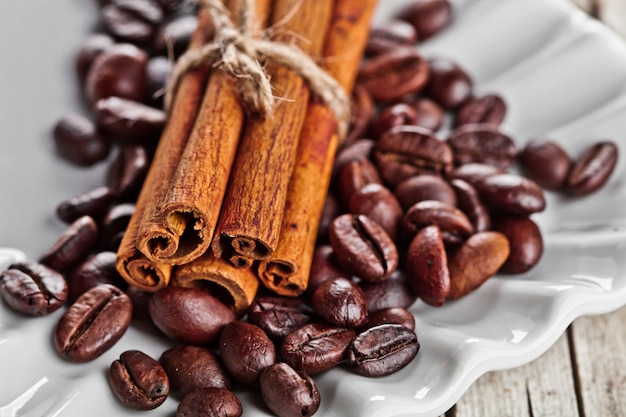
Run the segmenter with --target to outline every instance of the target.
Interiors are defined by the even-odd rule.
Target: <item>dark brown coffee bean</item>
[[[349,204],[352,197],[355,193],[364,187],[369,184],[382,184],[382,180],[379,175],[376,166],[368,159],[358,159],[346,163],[339,173],[337,181],[337,193],[340,203],[345,209],[349,210]]]
[[[309,376],[302,372],[298,372],[285,363],[276,363],[263,370],[260,377],[260,391],[265,404],[279,417],[308,417],[313,415],[318,410],[320,403],[320,393],[314,380]]]
[[[63,272],[76,265],[84,259],[96,245],[98,240],[98,230],[96,222],[90,216],[82,216],[68,226],[57,240],[50,248],[40,259],[41,263],[59,272]]]
[[[154,37],[153,46],[153,54],[166,55],[173,53],[173,58],[176,59],[187,49],[192,35],[195,31],[198,24],[198,17],[194,14],[183,14],[173,18],[162,25]],[[212,35],[205,38],[211,40]],[[214,26],[210,25],[211,29]]]
[[[375,101],[391,101],[396,100],[406,95],[419,92],[425,86],[429,76],[429,64],[412,46],[392,49],[376,56],[369,60],[364,62],[359,71],[356,84],[363,85]]]
[[[306,293],[309,297],[320,284],[329,279],[338,277],[349,278],[349,276],[339,265],[335,257],[332,246],[325,244],[316,246],[312,259],[308,286]]]
[[[454,191],[447,181],[438,176],[430,175],[419,175],[407,179],[401,183],[395,188],[394,193],[403,210],[407,210],[416,203],[426,200],[434,200],[454,206],[458,203]]]
[[[319,222],[317,232],[317,243],[328,243],[328,231],[333,219],[339,216],[342,212],[340,205],[337,198],[332,191],[327,194],[321,216]]]
[[[169,393],[169,381],[164,369],[156,360],[138,350],[130,350],[122,353],[119,359],[111,364],[109,372],[109,382],[115,394],[124,405],[137,410],[151,410],[162,404],[166,399]]]
[[[337,154],[333,167],[332,177],[336,179],[341,171],[348,162],[360,160],[369,159],[373,153],[375,146],[375,141],[370,139],[358,139],[341,149]]]
[[[57,151],[61,157],[74,164],[80,166],[91,166],[103,160],[108,156],[110,148],[109,141],[97,131],[95,124],[90,120],[78,114],[69,114],[60,119],[53,128],[53,136]]]
[[[466,124],[455,129],[449,136],[447,141],[453,151],[455,164],[460,165],[476,162],[492,165],[504,169],[511,167],[515,162],[517,155],[517,148],[512,138],[500,131],[497,126],[486,124]]]
[[[176,417],[240,417],[243,411],[242,404],[235,394],[229,390],[222,388],[209,387],[196,390],[189,393],[183,398],[177,408]]]
[[[108,35],[101,33],[96,33],[91,35],[83,42],[78,51],[75,58],[75,63],[76,73],[81,81],[83,83],[95,58],[114,44],[114,40]]]
[[[402,10],[398,17],[409,22],[414,26],[418,34],[419,40],[424,40],[436,34],[448,26],[452,20],[452,7],[449,0],[422,0],[415,1],[409,6]]]
[[[219,356],[215,353],[202,347],[186,345],[171,348],[165,351],[159,359],[160,364],[162,365],[170,381],[170,391],[172,396],[178,399],[182,399],[187,394],[197,389],[212,387],[231,389],[233,385],[231,379],[223,365]]]
[[[115,198],[110,188],[105,186],[100,186],[85,192],[71,197],[59,203],[56,208],[56,213],[58,218],[67,223],[71,223],[83,216],[89,216],[98,222],[105,215]]]
[[[265,331],[268,336],[275,342],[280,342],[286,335],[311,322],[314,314],[313,308],[301,299],[288,297],[257,297],[252,303],[247,314],[247,321],[252,324],[256,325]]]
[[[166,12],[174,12],[180,9],[184,4],[186,0],[156,0],[156,3],[160,5],[162,9]]]
[[[68,297],[68,286],[62,274],[43,265],[29,261],[12,264],[0,274],[0,294],[9,306],[16,311],[32,316],[40,316],[49,314],[64,305]]]
[[[351,98],[352,110],[348,135],[344,141],[344,146],[347,146],[360,139],[364,139],[371,119],[375,113],[375,104],[369,92],[364,86],[356,85],[353,90]]]
[[[386,281],[370,283],[361,281],[359,283],[366,297],[368,304],[368,311],[371,313],[378,310],[395,307],[408,308],[416,301],[417,296],[409,285],[405,271],[399,269]]]
[[[361,214],[366,216],[378,223],[387,233],[391,239],[395,241],[399,234],[399,229],[402,222],[403,214],[403,209],[393,193],[387,188],[380,184],[372,183],[361,188],[352,194],[348,206],[348,211],[353,214]]]
[[[280,357],[293,368],[311,375],[326,371],[340,364],[349,345],[356,335],[355,331],[351,329],[339,328],[328,324],[318,323],[313,323],[304,326],[286,336],[280,347]]]
[[[111,251],[106,251],[94,254],[90,256],[71,270],[68,274],[69,298],[72,302],[85,292],[94,287],[101,284],[111,284],[123,290],[127,285],[116,269],[116,253]]]
[[[107,5],[102,8],[100,12],[102,22],[107,31],[120,40],[138,45],[144,45],[151,41],[154,37],[163,19],[163,13],[161,8],[152,0],[109,0]]]
[[[494,175],[507,173],[507,170],[501,167],[484,163],[475,162],[473,163],[467,163],[454,168],[449,175],[449,179],[460,179],[474,186],[488,177]]]
[[[378,139],[374,152],[374,159],[380,174],[386,184],[393,188],[406,179],[416,175],[425,174],[433,174],[445,176],[452,168],[453,158],[452,151],[449,145],[435,136],[430,130],[417,126],[398,126],[387,131]]]
[[[362,326],[367,320],[368,307],[366,297],[362,290],[357,284],[350,280],[345,278],[331,278],[320,284],[314,292],[311,298],[311,304],[316,313],[326,321],[338,327],[354,328]]]
[[[100,247],[104,250],[108,250],[116,252],[131,218],[135,211],[135,205],[131,203],[122,203],[111,207],[100,223]]]
[[[529,141],[519,154],[519,160],[522,171],[526,177],[532,180],[545,189],[556,191],[562,190],[571,167],[572,162],[569,156],[561,146],[551,140],[538,138]]]
[[[381,281],[387,279],[397,268],[399,259],[396,246],[389,236],[380,225],[366,216],[346,214],[335,219],[331,225],[329,236],[338,263],[348,272],[353,274],[366,281]]]
[[[476,189],[468,182],[461,179],[452,179],[450,183],[454,190],[457,197],[457,206],[461,211],[465,213],[473,226],[475,232],[480,232],[488,230],[491,228],[491,217],[489,211],[480,198]]]
[[[418,297],[428,304],[435,306],[440,306],[444,304],[450,292],[451,286],[447,262],[447,256],[440,228],[434,225],[423,228],[419,231],[412,240],[408,250],[407,261],[407,273],[408,280]]]
[[[449,298],[454,300],[462,297],[477,289],[497,272],[509,256],[509,244],[507,238],[501,233],[493,231],[486,231],[477,233],[469,237],[466,242],[451,254],[448,258],[448,265],[451,286]]]
[[[506,105],[504,101],[499,95],[493,94],[488,94],[483,96],[471,98],[466,102],[457,110],[455,120],[456,127],[466,124],[489,124],[499,126],[505,117],[506,111]]]
[[[358,374],[370,377],[381,377],[395,373],[410,363],[418,353],[420,346],[415,332],[401,325],[393,324],[383,324],[364,331],[357,336],[350,346],[347,355],[348,364]]]
[[[219,346],[221,357],[226,368],[233,377],[237,380],[244,383],[252,383],[258,380],[259,375],[264,368],[276,363],[276,351],[273,343],[262,329],[252,324],[240,321],[234,321],[224,326],[219,339]]]
[[[150,316],[157,327],[168,337],[183,344],[198,345],[207,345],[215,342],[225,325],[235,320],[235,312],[207,292],[199,289],[173,286],[168,286],[154,293],[150,301],[149,308]]]
[[[403,125],[411,125],[415,124],[417,117],[415,109],[410,105],[403,103],[397,103],[388,106],[381,110],[378,116],[371,122],[370,132],[373,138],[376,139],[386,131],[393,127]]]
[[[90,103],[95,103],[100,99],[112,96],[121,97],[140,102],[144,101],[147,81],[146,71],[148,56],[146,52],[131,44],[121,43],[111,47],[99,55],[93,62],[86,79],[86,89],[87,97]]]
[[[173,66],[173,62],[165,56],[152,56],[147,63],[146,72],[147,79],[146,84],[146,96],[147,104],[157,108],[162,108],[165,91],[165,87],[170,76]]]
[[[415,114],[416,116],[414,124],[428,129],[434,132],[438,131],[443,124],[444,116],[444,110],[437,103],[430,99],[423,97],[419,97],[415,100],[411,104],[415,110]]]
[[[415,318],[411,312],[404,308],[398,307],[393,307],[379,310],[369,313],[368,320],[363,330],[384,324],[396,324],[401,325],[413,331],[415,330]]]
[[[425,95],[447,110],[452,110],[457,108],[465,102],[472,96],[473,88],[473,83],[469,75],[460,67],[455,63],[449,60],[443,59],[433,59],[428,62],[430,70],[430,76],[427,84],[424,90]]]
[[[139,144],[149,145],[158,141],[166,122],[167,117],[164,111],[132,100],[112,96],[96,101],[94,108],[94,115],[96,122],[101,130],[105,132],[113,138],[124,143]]]
[[[138,195],[148,170],[149,164],[148,155],[143,147],[136,145],[123,146],[112,162],[107,172],[106,183],[111,190],[115,197],[121,200],[134,201]]]
[[[152,320],[149,313],[149,305],[151,297],[154,293],[149,291],[145,291],[133,286],[127,286],[125,292],[131,300],[133,307],[133,326],[149,334],[161,336],[161,333]]]
[[[510,253],[506,261],[499,270],[502,272],[516,274],[527,272],[538,263],[543,253],[543,240],[541,232],[536,223],[528,217],[508,216],[495,218],[493,229],[505,235],[509,241]]]
[[[108,284],[102,284],[91,289],[79,297],[69,308],[61,318],[56,328],[54,341],[57,352],[66,359],[72,362],[85,362],[93,360],[111,348],[123,335],[129,327],[132,316],[132,304],[130,298],[119,289]]]
[[[492,212],[507,213],[525,216],[542,211],[546,208],[546,203],[543,191],[540,186],[528,179],[514,174],[499,174],[488,177],[475,185],[481,199]]]
[[[414,26],[406,21],[396,19],[392,19],[383,25],[379,25],[372,28],[368,38],[365,50],[366,55],[376,55],[387,52],[390,49],[405,46],[412,46],[416,44],[418,39],[416,30]]]
[[[468,236],[473,233],[473,226],[465,214],[457,208],[446,203],[434,200],[425,200],[415,204],[408,209],[404,216],[402,225],[403,235],[411,240],[419,230],[431,225],[436,225],[440,229],[443,239],[448,243],[459,243]]]
[[[610,141],[602,141],[595,144],[586,149],[582,155],[575,161],[566,180],[566,191],[570,194],[578,196],[588,195],[596,191],[604,185],[609,179],[617,164],[618,156],[618,149],[615,143]]]

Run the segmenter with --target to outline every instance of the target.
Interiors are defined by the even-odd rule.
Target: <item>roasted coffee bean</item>
[[[313,308],[300,298],[282,297],[257,297],[252,303],[247,313],[247,321],[252,324],[256,325],[265,331],[268,336],[275,342],[280,342],[286,335],[299,328],[311,322],[314,314]]]
[[[146,291],[134,286],[127,286],[125,292],[131,300],[133,307],[133,326],[147,333],[157,335],[161,335],[161,333],[152,320],[149,313],[149,305],[151,297],[155,293],[148,291]]]
[[[403,125],[411,125],[415,124],[417,117],[415,109],[410,105],[403,103],[397,103],[388,106],[381,110],[379,114],[372,122],[370,128],[370,132],[373,138],[376,139],[386,131],[393,127]]]
[[[404,236],[410,239],[420,230],[431,225],[436,225],[440,229],[442,237],[447,243],[458,243],[473,233],[473,226],[465,214],[457,208],[446,203],[434,200],[425,200],[415,204],[408,209],[403,218],[402,228]]]
[[[313,415],[318,410],[320,403],[320,393],[314,380],[309,376],[302,372],[298,372],[285,363],[277,363],[264,369],[260,376],[260,391],[265,404],[279,417],[308,417]]]
[[[159,26],[163,20],[163,13],[159,5],[152,0],[109,0],[107,5],[102,8],[100,12],[102,22],[107,31],[120,40],[132,43],[138,45],[143,45],[148,43],[154,38]]]
[[[100,224],[100,247],[104,250],[117,251],[119,245],[132,216],[135,211],[135,205],[131,203],[123,203],[112,206],[102,220]]]
[[[106,178],[106,183],[116,198],[127,201],[134,201],[138,194],[147,173],[149,165],[148,155],[143,147],[136,145],[123,146],[109,167]]]
[[[561,146],[551,140],[547,139],[536,138],[528,142],[519,155],[519,160],[522,171],[526,177],[532,180],[545,189],[556,191],[562,190],[571,167],[572,162],[569,156]]]
[[[433,225],[424,228],[419,231],[412,240],[408,250],[407,261],[407,273],[408,281],[419,298],[429,305],[440,306],[444,304],[451,290],[450,276],[447,263],[447,256],[441,231],[437,226]]]
[[[381,281],[386,279],[397,269],[399,260],[396,246],[384,229],[374,221],[366,216],[360,215],[345,214],[335,219],[331,225],[329,233],[330,242],[338,262],[346,271],[353,274],[366,281]]]
[[[573,164],[566,180],[566,191],[570,194],[578,196],[588,195],[596,191],[604,185],[610,177],[617,163],[618,157],[618,149],[615,143],[610,141],[601,141],[587,148],[584,152]]]
[[[146,72],[148,57],[146,52],[129,43],[121,43],[115,45],[98,55],[92,64],[87,77],[85,86],[87,97],[90,103],[95,103],[100,99],[112,96],[143,102],[145,96],[147,79]]]
[[[332,177],[336,178],[338,174],[348,162],[357,160],[368,159],[372,155],[375,145],[375,141],[370,139],[359,139],[343,147],[337,154],[333,167]]]
[[[372,377],[381,377],[395,373],[410,363],[418,353],[420,346],[415,332],[401,325],[393,324],[383,324],[366,330],[358,335],[349,347],[347,354],[347,360],[352,370],[361,375]]]
[[[344,146],[350,145],[355,141],[364,138],[368,128],[371,119],[375,113],[375,104],[369,92],[364,86],[356,85],[353,90],[351,98],[352,109],[348,135],[344,141]]]
[[[100,186],[85,192],[71,197],[59,203],[56,208],[56,213],[58,218],[67,223],[71,223],[84,216],[88,216],[98,221],[105,215],[115,198],[110,188],[105,186]]]
[[[437,103],[430,99],[423,97],[419,97],[411,103],[410,103],[415,110],[415,114],[416,116],[414,124],[428,129],[434,132],[438,131],[442,126],[444,119],[444,110]]]
[[[455,63],[449,60],[443,59],[434,59],[427,62],[430,69],[430,74],[428,82],[424,90],[425,95],[447,110],[452,110],[457,108],[465,102],[472,96],[473,88],[473,83],[469,75],[460,67]]]
[[[453,161],[452,151],[449,145],[435,136],[430,130],[417,126],[397,126],[387,131],[378,139],[374,152],[374,159],[380,174],[386,184],[393,188],[406,179],[419,174],[435,174],[444,176],[451,170]]]
[[[344,208],[349,210],[349,204],[352,197],[355,193],[364,187],[369,184],[382,184],[382,180],[379,175],[376,166],[368,159],[360,159],[347,162],[343,167],[339,173],[337,184],[337,193],[340,203]]]
[[[512,138],[501,131],[497,126],[486,124],[466,124],[455,129],[450,135],[447,140],[454,154],[454,160],[456,165],[461,165],[474,162],[489,164],[504,169],[510,168],[515,163],[517,155],[517,149],[515,143]]]
[[[448,258],[448,266],[451,287],[449,297],[453,300],[460,298],[475,290],[496,273],[504,263],[509,255],[509,244],[507,238],[501,233],[493,231],[474,233],[456,250]]]
[[[56,351],[64,358],[73,362],[86,362],[95,359],[112,347],[123,335],[129,327],[132,317],[132,304],[130,298],[119,289],[109,284],[103,284],[95,287],[82,294],[69,308],[61,318],[56,328],[54,342]]]
[[[170,391],[172,396],[178,399],[182,399],[187,394],[197,389],[212,387],[231,389],[233,385],[231,378],[224,367],[220,358],[216,353],[202,347],[186,345],[171,348],[165,351],[158,360],[163,367],[170,381]]]
[[[420,175],[411,177],[401,183],[394,189],[394,193],[403,210],[407,210],[416,203],[426,200],[434,200],[454,206],[457,204],[456,194],[448,182],[438,176],[430,175]]]
[[[506,104],[502,98],[496,94],[488,94],[483,96],[471,98],[466,102],[457,110],[455,120],[456,127],[466,124],[489,124],[499,126],[504,119],[506,112]]]
[[[450,183],[454,190],[457,197],[457,207],[463,212],[464,212],[472,224],[475,232],[480,232],[488,230],[491,228],[491,217],[489,211],[480,198],[476,189],[468,182],[461,179],[452,179]]]
[[[114,44],[114,40],[109,35],[101,33],[96,33],[89,36],[81,45],[75,58],[75,64],[76,72],[82,83],[85,79],[93,62],[97,56]]]
[[[416,30],[414,26],[406,21],[395,19],[391,19],[383,25],[379,25],[372,28],[368,38],[365,50],[365,55],[377,55],[386,52],[390,49],[405,46],[412,46],[416,44],[418,39]]]
[[[176,417],[240,417],[243,411],[242,404],[235,394],[229,390],[222,388],[209,387],[196,390],[189,393],[183,398],[177,408]]]
[[[321,244],[316,247],[312,259],[308,286],[306,292],[307,296],[310,296],[319,285],[328,279],[341,277],[345,278],[349,278],[349,276],[339,265],[335,257],[334,252],[331,245],[325,244]]]
[[[360,214],[365,215],[380,225],[387,233],[393,241],[399,236],[399,230],[403,217],[403,209],[393,193],[387,188],[380,184],[373,183],[365,186],[354,192],[350,198],[348,206],[348,211],[353,214]]]
[[[21,313],[33,316],[47,315],[63,306],[68,297],[68,286],[62,274],[43,265],[30,261],[26,261],[12,264],[0,274],[0,295],[11,308]]]
[[[157,327],[168,337],[183,344],[198,345],[207,345],[215,342],[225,325],[236,319],[234,311],[222,303],[216,298],[207,292],[199,289],[173,286],[168,286],[154,293],[150,301],[149,308],[150,316]]]
[[[68,114],[60,119],[53,128],[53,136],[57,151],[62,158],[78,166],[91,166],[103,160],[108,156],[110,149],[109,141],[97,131],[95,124],[89,119],[77,114]]]
[[[452,20],[452,7],[449,0],[422,0],[414,2],[403,10],[399,15],[400,18],[412,24],[415,28],[418,34],[420,40],[426,39],[436,34],[448,26]]]
[[[474,186],[488,177],[494,175],[507,173],[507,170],[501,167],[484,163],[475,162],[473,163],[467,163],[454,168],[449,175],[449,179],[460,179]]]
[[[94,108],[94,116],[99,128],[116,140],[125,143],[149,145],[158,141],[166,122],[167,117],[164,111],[132,100],[112,96],[96,101]]]
[[[528,217],[514,216],[497,217],[494,221],[493,230],[505,235],[509,243],[510,251],[509,255],[506,261],[499,270],[503,272],[514,274],[518,274],[526,272],[535,266],[539,261],[543,253],[543,240],[541,232],[536,223]]]
[[[163,100],[165,92],[165,87],[173,67],[172,61],[165,56],[152,56],[147,63],[146,72],[147,79],[146,84],[146,99],[148,104],[159,109],[163,107]]]
[[[372,283],[368,282],[359,282],[368,302],[368,309],[369,313],[383,309],[396,307],[407,308],[411,306],[416,300],[417,296],[409,284],[406,274],[404,270],[398,270],[386,281]]]
[[[163,10],[167,12],[172,12],[176,11],[181,8],[184,4],[186,0],[156,0],[156,3],[160,5]]]
[[[156,408],[166,400],[169,393],[169,380],[164,368],[155,360],[139,350],[129,350],[122,353],[119,358],[111,364],[109,372],[109,381],[113,391],[117,397],[124,405],[137,410],[150,410]]]
[[[116,266],[116,253],[111,251],[104,251],[92,255],[76,266],[67,274],[69,290],[69,298],[72,302],[85,292],[94,287],[101,284],[111,284],[121,289],[125,289],[126,283],[117,271]]]
[[[411,312],[404,308],[397,307],[378,310],[370,313],[366,324],[363,329],[363,330],[384,324],[399,324],[413,331],[415,330],[415,318]]]
[[[344,358],[345,351],[356,335],[355,331],[351,329],[340,328],[324,323],[311,323],[287,335],[280,346],[280,357],[293,368],[311,375],[328,370],[340,364]]]
[[[274,345],[265,332],[258,326],[248,323],[240,321],[234,321],[224,326],[219,339],[219,347],[221,356],[224,364],[229,373],[237,380],[244,383],[252,383],[257,381],[262,370],[276,362],[276,353]]]
[[[84,259],[96,245],[98,240],[98,230],[96,222],[90,216],[82,216],[69,225],[49,250],[44,253],[40,260],[41,263],[59,272],[63,272],[76,265]]]
[[[362,64],[357,79],[357,84],[362,85],[376,101],[391,101],[399,99],[403,96],[421,91],[424,87],[429,77],[429,63],[412,47],[401,47],[392,49],[376,56]]]
[[[317,243],[328,243],[328,233],[330,225],[333,219],[339,216],[342,212],[340,205],[337,198],[332,191],[327,194],[321,216],[318,224],[317,235]]]
[[[345,278],[331,278],[320,284],[313,293],[311,300],[311,304],[316,313],[327,322],[339,327],[354,328],[362,326],[367,320],[368,309],[367,300],[362,290],[357,284],[350,280]]]
[[[486,179],[476,184],[476,188],[482,200],[492,212],[507,213],[524,216],[543,211],[546,207],[546,203],[543,191],[537,184],[526,178],[513,174],[499,174],[487,177]]]
[[[198,17],[194,14],[183,14],[168,21],[160,27],[154,38],[153,45],[153,53],[160,55],[167,55],[172,52],[175,60],[187,49],[192,35],[196,29],[198,22]],[[208,36],[206,39],[212,38],[212,36]]]

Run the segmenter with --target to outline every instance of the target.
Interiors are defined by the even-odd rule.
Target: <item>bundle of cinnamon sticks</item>
[[[330,180],[330,173],[339,140],[335,115],[316,95],[300,75],[288,67],[269,61],[263,63],[269,76],[277,103],[269,116],[261,117],[248,111],[240,96],[236,78],[209,62],[185,74],[179,83],[170,112],[169,120],[161,138],[128,228],[118,251],[117,270],[130,284],[148,291],[155,291],[168,285],[193,286],[227,294],[232,308],[241,313],[250,305],[261,283],[277,294],[295,296],[306,290],[318,226]],[[326,0],[256,0],[247,11],[253,22],[255,37],[270,33],[272,42],[293,45],[306,53],[334,78],[347,95],[352,90],[368,34],[376,0]],[[201,9],[198,28],[188,48],[193,49],[212,41],[206,36],[212,24],[210,15]],[[242,1],[225,0],[224,5],[233,17],[241,15]]]

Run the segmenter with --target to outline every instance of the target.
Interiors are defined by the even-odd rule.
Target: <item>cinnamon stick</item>
[[[339,140],[335,130],[336,122],[332,113],[322,102],[312,100],[307,112],[307,116],[300,137],[297,158],[297,163],[290,181],[278,246],[270,258],[259,263],[258,274],[263,284],[269,289],[281,295],[297,296],[306,290],[319,222],[330,181],[332,167]],[[335,78],[347,93],[352,90],[361,58],[369,33],[370,23],[376,4],[376,0],[365,0],[358,2],[347,0],[337,0],[324,51],[324,63],[323,68]]]
[[[155,291],[168,285],[170,279],[172,267],[148,258],[136,248],[139,226],[147,212],[152,199],[161,195],[167,190],[172,172],[186,143],[195,120],[210,69],[204,65],[187,74],[181,81],[174,100],[175,105],[156,149],[151,165],[136,203],[136,208],[121,242],[117,252],[116,268],[122,277],[130,284],[146,291]],[[199,13],[198,26],[190,41],[190,48],[198,47],[208,41],[208,34],[212,32],[212,23],[208,13]]]
[[[284,99],[276,105],[270,118],[250,118],[240,143],[212,245],[215,256],[228,258],[235,266],[250,267],[254,260],[267,258],[272,255],[278,243],[288,184],[295,162],[299,134],[303,124],[309,98],[309,89],[300,76],[288,68],[269,63],[267,69],[272,81],[276,95]],[[321,53],[334,2],[330,0],[305,1],[293,0],[275,0],[271,21],[277,33],[273,41],[287,43],[292,42],[316,59]]]

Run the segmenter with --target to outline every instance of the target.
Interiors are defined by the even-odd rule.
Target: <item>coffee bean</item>
[[[107,31],[120,40],[138,45],[144,45],[151,41],[154,37],[159,26],[163,19],[163,13],[161,8],[152,0],[109,0],[107,5],[102,8],[100,12],[102,22]]]
[[[164,352],[159,359],[159,361],[169,378],[171,395],[177,399],[181,399],[189,393],[197,389],[212,387],[230,389],[232,389],[233,383],[222,363],[221,358],[216,353],[203,347],[186,345],[172,347]]]
[[[408,365],[418,353],[420,346],[415,332],[401,325],[393,324],[383,324],[366,330],[358,335],[351,344],[347,353],[347,359],[351,369],[361,375],[372,377],[382,377],[396,372]]]
[[[424,89],[424,94],[428,97],[447,110],[452,110],[457,108],[465,102],[472,96],[473,88],[473,83],[470,77],[462,68],[452,61],[445,59],[433,59],[428,61],[428,65],[430,70],[428,82]]]
[[[233,377],[239,381],[245,383],[252,383],[257,381],[262,370],[276,362],[276,353],[274,345],[265,332],[258,326],[248,323],[240,321],[234,321],[224,326],[219,339],[219,345],[220,353],[226,368]]]
[[[504,101],[499,95],[493,94],[488,94],[483,96],[471,98],[466,102],[457,110],[455,120],[456,127],[466,124],[489,124],[497,126],[501,124],[506,114],[506,105]]]
[[[570,170],[572,162],[569,156],[561,146],[551,140],[547,139],[536,138],[528,142],[519,155],[519,160],[521,168],[525,176],[532,180],[542,187],[549,190],[558,191],[564,188],[565,181]]]
[[[417,117],[416,110],[410,105],[403,103],[396,103],[383,108],[377,117],[371,122],[370,131],[373,138],[376,139],[386,131],[395,126],[407,125],[411,125],[415,124]]]
[[[278,343],[288,334],[297,329],[311,322],[314,314],[313,308],[300,298],[280,297],[265,297],[257,297],[252,303],[247,313],[247,321],[263,329],[272,340]]]
[[[412,3],[399,13],[399,18],[409,22],[414,26],[421,41],[433,36],[448,26],[452,20],[452,7],[449,0],[420,0]]]
[[[407,275],[404,270],[399,270],[390,276],[388,280],[380,282],[359,282],[368,302],[368,309],[369,313],[383,309],[396,307],[407,308],[411,306],[416,300],[417,296],[408,283]]]
[[[457,204],[457,199],[454,191],[447,181],[438,176],[432,175],[418,175],[409,178],[402,182],[394,189],[394,193],[403,210],[407,210],[413,205],[421,201],[428,200],[434,200],[454,206]]]
[[[60,119],[53,128],[53,136],[58,153],[66,160],[78,166],[91,166],[103,160],[108,156],[110,148],[109,141],[97,131],[95,124],[89,119],[77,114],[68,114]]]
[[[390,49],[405,46],[412,46],[416,44],[418,39],[415,27],[406,21],[396,19],[392,19],[384,24],[378,25],[371,29],[367,42],[365,50],[365,55],[376,55],[387,52]]]
[[[596,191],[604,185],[609,179],[617,164],[618,156],[618,149],[615,143],[610,141],[601,141],[587,148],[579,158],[573,164],[566,180],[566,191],[570,194],[578,196],[588,195]]]
[[[43,265],[30,261],[26,261],[12,264],[0,274],[0,295],[12,309],[24,314],[34,316],[46,315],[58,309],[65,304],[68,297],[68,286],[62,274]]]
[[[420,230],[431,225],[436,225],[440,229],[442,237],[447,243],[458,243],[473,233],[473,226],[465,214],[460,210],[453,206],[439,201],[431,200],[425,200],[415,204],[408,209],[403,218],[402,228],[404,236],[410,239]]]
[[[368,307],[365,295],[360,287],[349,279],[343,278],[331,278],[320,284],[313,293],[311,300],[311,304],[316,313],[322,318],[328,322],[338,327],[355,328],[363,325],[367,320]]]
[[[353,214],[361,214],[366,216],[373,220],[383,228],[392,240],[396,239],[398,235],[403,216],[403,209],[393,193],[387,188],[381,184],[373,183],[365,186],[357,190],[350,198],[348,206],[348,211]]]
[[[82,216],[69,225],[53,245],[44,253],[40,259],[41,263],[59,272],[63,272],[76,265],[86,257],[96,245],[98,240],[98,230],[96,222],[90,216]]]
[[[517,149],[515,143],[512,138],[504,133],[496,126],[488,124],[466,124],[455,129],[448,138],[447,142],[453,150],[455,165],[461,165],[474,162],[489,164],[504,169],[510,168],[516,160],[517,154]]]
[[[333,168],[332,178],[337,178],[338,173],[340,172],[347,163],[357,160],[368,159],[372,153],[375,146],[375,141],[368,139],[358,139],[343,147],[337,154]]]
[[[95,58],[114,44],[114,40],[109,35],[102,33],[95,33],[86,38],[81,45],[75,57],[75,64],[76,72],[82,83],[84,81]]]
[[[339,265],[335,257],[334,252],[331,245],[326,244],[322,244],[317,246],[314,252],[311,264],[308,287],[306,291],[307,296],[310,296],[319,285],[328,279],[341,277],[345,278],[349,278],[349,276]]]
[[[537,184],[526,178],[513,174],[499,174],[490,176],[481,182],[477,183],[476,188],[482,200],[492,212],[507,213],[524,216],[543,211],[546,207],[546,203],[543,191]]]
[[[393,307],[374,311],[369,314],[367,322],[363,329],[364,330],[383,324],[399,324],[413,331],[415,330],[415,318],[411,312],[404,308],[398,307]]]
[[[114,196],[121,200],[130,201],[134,201],[138,195],[139,191],[147,173],[149,165],[148,155],[143,147],[136,145],[128,145],[122,147],[109,167],[106,178],[106,184],[111,190]]]
[[[328,231],[333,219],[343,213],[337,198],[331,190],[327,195],[325,200],[324,205],[320,219],[318,224],[317,235],[316,239],[318,243],[328,243]]]
[[[164,111],[149,106],[132,100],[111,96],[97,101],[94,106],[94,117],[100,129],[119,141],[125,143],[150,145],[154,142],[158,142],[167,118]]]
[[[196,29],[198,24],[198,17],[194,14],[183,14],[173,18],[162,25],[156,34],[152,43],[153,53],[160,55],[167,55],[173,52],[173,58],[178,59],[182,53],[186,51],[192,35]],[[209,34],[205,39],[211,39],[213,35]],[[213,28],[212,24],[210,27]]]
[[[428,129],[434,132],[438,131],[442,126],[444,119],[444,110],[434,101],[425,97],[419,97],[410,103],[415,110],[415,119],[414,124]]]
[[[320,403],[320,393],[314,380],[309,376],[302,372],[298,372],[285,363],[277,363],[264,369],[260,376],[260,391],[265,404],[271,409],[274,414],[280,417],[308,417],[313,415],[318,410]]]
[[[348,146],[357,140],[365,138],[366,133],[371,119],[375,113],[375,106],[372,98],[366,87],[357,84],[352,91],[351,100],[352,108],[348,135],[344,141],[344,146]]]
[[[178,405],[176,413],[176,417],[241,417],[243,410],[242,405],[240,401],[233,392],[223,388],[210,387],[206,388],[198,389],[187,394]]]
[[[346,214],[334,219],[329,232],[330,242],[338,262],[345,270],[367,281],[379,281],[387,279],[398,267],[398,254],[395,244],[381,226],[366,216]]]
[[[111,348],[124,334],[129,327],[132,316],[132,304],[128,296],[114,286],[107,284],[103,284],[95,287],[82,294],[69,308],[61,318],[56,327],[54,342],[56,351],[64,358],[72,362],[86,362],[95,359]]]
[[[100,223],[100,247],[104,250],[117,251],[122,238],[130,221],[131,218],[135,211],[135,205],[131,203],[122,203],[111,207]]]
[[[104,251],[92,255],[76,266],[68,273],[69,298],[72,302],[85,292],[94,287],[101,284],[111,284],[121,289],[125,289],[126,283],[117,271],[116,266],[116,253],[111,251]]]
[[[146,103],[156,108],[163,108],[163,100],[165,92],[165,87],[172,71],[173,65],[172,61],[165,56],[153,56],[148,61],[146,69],[146,75],[147,79],[146,84]]]
[[[488,230],[491,228],[491,217],[489,211],[480,198],[476,189],[468,182],[461,179],[452,179],[450,183],[457,197],[457,207],[464,213],[470,221],[473,227],[475,232],[480,232]]]
[[[236,319],[235,312],[207,292],[199,289],[173,286],[168,286],[154,293],[150,301],[149,308],[150,316],[157,327],[168,337],[183,344],[198,345],[207,345],[215,342],[225,325]]]
[[[340,328],[324,323],[311,323],[287,335],[280,346],[280,357],[293,368],[311,375],[320,373],[339,365],[344,358],[345,351],[356,335],[355,331],[351,329]]]
[[[539,261],[543,253],[543,240],[541,232],[536,223],[528,217],[513,216],[497,217],[494,222],[493,229],[505,235],[509,241],[510,253],[506,261],[500,269],[503,272],[514,274],[518,274],[526,272],[535,266]]]
[[[337,187],[339,202],[344,208],[349,210],[349,204],[352,197],[355,193],[364,187],[369,184],[382,184],[382,180],[374,164],[367,159],[358,159],[346,163],[338,174]]]
[[[115,394],[124,405],[137,410],[151,410],[162,404],[166,399],[169,393],[169,381],[165,371],[158,362],[139,350],[129,350],[122,353],[118,359],[111,364],[109,372],[109,382]]]
[[[451,179],[460,179],[474,186],[488,177],[497,174],[503,174],[508,173],[506,169],[498,166],[479,162],[471,162],[455,167],[448,176]]]
[[[56,208],[56,213],[58,218],[67,223],[71,223],[84,216],[88,216],[92,218],[97,222],[105,215],[115,198],[111,189],[105,186],[99,186],[88,191],[71,197],[59,203]]]

